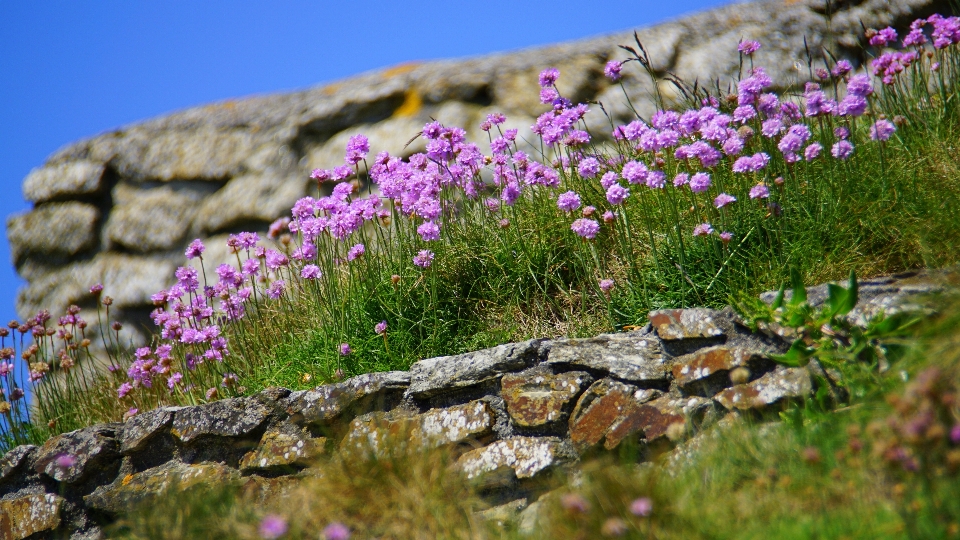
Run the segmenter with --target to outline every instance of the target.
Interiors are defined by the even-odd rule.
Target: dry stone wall
[[[813,362],[799,369],[775,364],[770,355],[785,352],[790,342],[774,329],[752,332],[730,308],[722,310],[694,309],[652,311],[644,329],[583,339],[535,339],[464,354],[418,361],[410,370],[368,374],[302,392],[273,387],[255,395],[184,407],[168,407],[139,413],[125,422],[99,425],[56,436],[41,446],[19,446],[0,458],[0,539],[61,537],[94,538],[122,512],[174,487],[231,482],[262,499],[277,497],[306,477],[323,473],[322,455],[338,448],[357,457],[381,453],[402,443],[411,451],[447,446],[458,456],[455,466],[477,483],[492,505],[519,510],[542,494],[545,472],[575,466],[582,459],[632,442],[647,456],[693,438],[728,416],[769,414],[826,386],[831,395],[840,396],[839,378]],[[951,278],[935,273],[918,272],[864,281],[860,283],[861,299],[851,319],[880,310],[916,309],[915,296],[940,291]],[[816,303],[822,287],[810,289],[810,298]]]
[[[600,101],[617,123],[631,117],[620,88],[601,77],[605,61],[626,56],[617,46],[632,43],[633,35],[625,32],[575,42],[468,59],[405,64],[302,91],[230,100],[192,108],[121,128],[65,146],[29,174],[22,185],[25,198],[33,203],[33,210],[7,218],[14,265],[28,284],[18,292],[17,310],[25,318],[44,308],[56,311],[72,303],[92,307],[88,286],[99,281],[109,290],[134,342],[144,338],[135,332],[151,309],[149,295],[169,285],[187,243],[195,237],[209,238],[208,246],[223,246],[227,234],[241,230],[264,231],[272,220],[286,214],[295,201],[307,194],[309,170],[340,165],[346,138],[360,131],[367,135],[374,149],[402,155],[422,150],[420,143],[404,146],[430,118],[465,127],[472,138],[480,141],[478,123],[488,113],[500,110],[523,135],[543,108],[538,101],[537,73],[545,67],[557,66],[562,74],[558,88],[571,99]],[[736,46],[741,37],[765,43],[755,60],[782,84],[798,82],[797,62],[806,60],[805,45],[815,52],[823,45],[858,65],[864,60],[856,38],[866,27],[902,26],[917,16],[950,9],[948,0],[776,0],[735,4],[638,30],[658,74],[673,73],[686,80],[729,82],[738,70]],[[648,78],[627,68],[626,90],[642,114],[652,113],[654,87]],[[608,122],[596,106],[588,118],[594,134],[609,133]],[[220,253],[206,253],[213,265],[228,260],[225,246]],[[678,97],[672,84],[658,88],[669,102]]]

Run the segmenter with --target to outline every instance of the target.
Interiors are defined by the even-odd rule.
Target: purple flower
[[[744,105],[736,108],[733,114],[733,117],[736,122],[745,123],[749,120],[757,116],[757,112],[755,108],[751,105]]]
[[[347,259],[348,261],[352,261],[357,259],[365,254],[365,248],[364,244],[357,243],[348,250]]]
[[[571,226],[571,230],[581,237],[587,239],[594,239],[599,231],[600,227],[598,222],[592,219],[581,218],[574,221]]]
[[[183,376],[181,372],[175,372],[168,378],[167,383],[168,388],[172,390],[176,386],[181,382]]]
[[[541,87],[546,87],[554,85],[559,76],[559,70],[556,68],[548,68],[539,73],[539,83]]]
[[[866,110],[868,103],[866,97],[850,93],[841,100],[836,109],[837,114],[841,116],[846,116],[857,117],[863,115]]]
[[[874,91],[869,78],[866,74],[859,74],[851,77],[847,84],[847,93],[864,97],[871,95]]]
[[[606,198],[610,204],[616,206],[622,204],[623,202],[630,194],[629,189],[622,187],[619,183],[615,183],[608,188],[606,192]]]
[[[127,382],[123,382],[118,388],[118,396],[121,400],[128,395],[133,389],[132,383]]]
[[[764,183],[759,183],[751,188],[748,196],[752,199],[763,199],[768,198],[770,194],[769,189]]]
[[[322,274],[321,269],[316,265],[310,264],[304,266],[301,271],[301,277],[305,279],[318,279]]]
[[[604,70],[604,74],[609,80],[614,81],[618,81],[621,77],[621,73],[623,62],[614,60],[610,60],[605,66]]]
[[[610,189],[608,188],[617,182],[619,177],[616,172],[610,171],[602,176],[600,181],[601,185],[604,189]]]
[[[205,246],[200,239],[194,239],[188,246],[185,251],[185,255],[188,260],[200,257],[205,250]]]
[[[258,530],[260,537],[266,539],[275,539],[284,535],[287,531],[287,522],[283,517],[273,514],[269,514],[261,520]]]
[[[738,46],[738,51],[743,54],[748,56],[751,55],[761,48],[760,42],[753,40],[748,40],[746,41],[741,41]]]
[[[339,352],[341,356],[347,356],[352,353],[352,349],[348,343],[341,343],[339,346]]]
[[[732,233],[728,231],[724,231],[719,234],[719,236],[721,240],[724,244],[728,243],[732,240],[733,236],[733,234]]]
[[[835,66],[832,70],[832,74],[837,77],[840,77],[848,73],[853,70],[851,63],[846,60],[839,60]]]
[[[506,116],[502,113],[497,112],[497,113],[488,114],[486,118],[488,122],[494,125],[500,125],[506,121]]]
[[[540,90],[540,101],[545,104],[554,102],[556,100],[560,97],[558,92],[555,88],[551,87],[547,87]]]
[[[854,153],[854,147],[848,140],[841,140],[834,144],[831,150],[833,157],[843,160],[847,159]]]
[[[690,177],[688,173],[678,173],[674,179],[673,182],[674,187],[679,187],[685,185],[689,183],[689,177]]]
[[[349,540],[350,536],[350,530],[343,524],[338,522],[334,522],[325,527],[323,531],[324,540]]]
[[[644,163],[636,161],[630,161],[623,166],[622,175],[630,184],[638,184],[643,183],[646,179],[647,174],[649,171]]]
[[[870,138],[874,140],[885,141],[889,139],[892,134],[896,131],[895,125],[891,122],[882,118],[876,122],[870,129]]]
[[[714,229],[712,227],[709,223],[703,223],[694,227],[693,236],[707,236],[713,233]]]
[[[960,444],[960,424],[956,425],[951,428],[949,436],[950,440],[953,444]]]
[[[558,208],[566,212],[570,212],[577,209],[581,206],[581,200],[578,194],[573,191],[569,191],[560,195],[557,200],[557,204]]]
[[[267,295],[272,299],[276,299],[280,298],[283,294],[285,290],[285,284],[284,280],[276,279],[267,289]]]
[[[244,275],[251,276],[255,276],[259,271],[260,267],[260,263],[258,259],[254,258],[248,258],[241,266],[241,270]]]
[[[386,332],[388,326],[386,321],[384,320],[375,325],[375,333],[382,335]]]
[[[846,139],[849,137],[850,133],[849,129],[841,126],[834,129],[834,134],[836,138],[841,139]]]
[[[74,466],[77,462],[77,458],[70,454],[64,453],[58,455],[55,459],[55,463],[59,468],[63,469],[67,469]]]
[[[180,267],[176,270],[175,275],[178,280],[178,284],[186,290],[191,292],[196,291],[199,287],[198,274],[195,268],[189,267]]]
[[[420,250],[416,256],[414,256],[413,260],[414,264],[420,267],[425,268],[430,267],[434,258],[434,253],[429,250]]]
[[[609,293],[615,285],[614,280],[610,279],[601,279],[599,282],[599,286],[603,293]]]
[[[646,184],[648,188],[655,189],[661,189],[665,186],[666,180],[666,174],[662,171],[658,170],[654,170],[648,172],[646,180]]]
[[[578,173],[584,178],[594,178],[599,171],[599,162],[594,157],[588,157],[588,158],[581,160],[578,166]]]
[[[734,202],[736,202],[736,198],[726,193],[722,193],[714,199],[714,204],[717,209],[721,208]]]
[[[821,144],[814,142],[807,146],[804,151],[804,156],[807,161],[811,161],[817,158],[820,154],[823,148]]]
[[[630,506],[630,512],[634,515],[640,517],[646,517],[652,514],[653,504],[651,499],[647,497],[642,497],[633,501]]]
[[[689,185],[692,192],[697,193],[703,192],[708,190],[712,183],[709,174],[701,172],[699,172],[690,177]]]
[[[887,27],[874,34],[869,40],[869,45],[876,47],[881,47],[896,41],[897,37],[897,32],[891,27]]]

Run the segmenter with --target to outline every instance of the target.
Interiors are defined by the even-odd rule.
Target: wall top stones
[[[476,138],[480,119],[489,112],[502,111],[520,128],[530,125],[542,107],[537,100],[536,73],[551,65],[561,70],[560,91],[576,100],[600,100],[618,122],[630,118],[619,89],[602,78],[602,66],[609,59],[626,57],[617,45],[633,43],[632,33],[624,32],[567,43],[465,59],[403,64],[301,91],[228,100],[175,112],[72,143],[57,151],[23,180],[24,196],[35,204],[31,211],[8,218],[8,236],[17,270],[28,282],[18,293],[17,312],[25,318],[42,308],[58,310],[71,303],[90,304],[87,287],[98,280],[114,294],[121,319],[142,320],[150,308],[149,295],[167,285],[187,243],[197,236],[215,243],[238,228],[262,231],[307,192],[310,169],[338,165],[347,136],[362,131],[370,137],[371,147],[398,154],[429,118],[464,127]],[[804,39],[812,51],[823,45],[858,64],[862,60],[856,39],[862,26],[902,25],[917,16],[949,8],[947,0],[833,0],[829,15],[826,0],[775,0],[733,4],[638,30],[659,74],[674,73],[687,80],[729,80],[737,71],[735,48],[740,38],[760,39],[764,44],[756,59],[778,81],[797,82],[796,61],[805,58]],[[632,101],[644,114],[652,113],[653,87],[647,78],[629,74],[624,81]],[[35,222],[50,223],[67,234],[35,234]],[[595,133],[606,133],[605,120],[595,111]],[[667,100],[673,100],[672,87],[663,86]]]

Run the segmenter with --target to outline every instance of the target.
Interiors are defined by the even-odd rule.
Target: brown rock
[[[490,474],[496,475],[498,471],[507,470],[517,479],[529,478],[554,465],[562,458],[560,448],[560,439],[553,437],[519,437],[512,437],[495,442],[485,447],[475,449],[464,454],[458,459],[458,465],[470,479]]]
[[[0,501],[0,538],[12,540],[22,540],[35,534],[56,529],[60,524],[61,519],[60,512],[63,501],[61,497],[51,494],[31,494],[12,499]]]
[[[779,368],[750,383],[735,386],[725,390],[716,395],[714,399],[726,408],[743,410],[750,409],[762,410],[770,406],[792,398],[803,398],[809,396],[813,390],[812,382],[809,372],[803,368]]]
[[[92,493],[83,497],[86,506],[93,509],[113,513],[118,513],[129,509],[144,500],[161,494],[172,488],[183,490],[198,484],[215,486],[239,479],[238,471],[217,463],[185,464],[176,461],[172,461],[160,466],[139,473],[127,475],[108,485],[99,487]]]
[[[121,452],[126,455],[142,450],[153,437],[168,427],[172,421],[174,413],[182,407],[166,407],[141,413],[132,417],[125,422],[123,432],[121,436]]]
[[[707,389],[706,395],[713,395],[722,388],[730,385],[729,372],[738,367],[748,368],[753,375],[759,375],[771,368],[773,364],[766,356],[759,352],[742,347],[715,346],[703,349],[676,359],[672,371],[674,379],[680,388],[686,392],[695,392],[701,388]]]
[[[660,338],[664,340],[671,340],[713,338],[725,337],[726,332],[723,325],[727,317],[723,312],[702,308],[687,309],[659,310],[649,312],[649,319],[652,326]]]
[[[603,379],[593,384],[579,400],[570,418],[570,438],[576,449],[581,452],[602,442],[607,449],[615,448],[624,438],[643,429],[645,418],[641,411],[642,404],[661,395],[659,390],[642,390],[634,386],[609,379]]]
[[[382,454],[388,446],[401,450],[407,448],[417,449],[438,447],[447,444],[463,442],[472,439],[480,439],[490,434],[495,420],[493,410],[485,401],[478,400],[465,404],[442,409],[433,409],[418,415],[408,415],[385,413],[372,413],[355,419],[351,422],[348,433],[341,443],[341,448]]]
[[[504,376],[501,380],[501,395],[506,405],[508,413],[515,424],[526,427],[539,426],[561,420],[569,403],[579,395],[583,387],[593,382],[593,377],[584,372],[569,372],[556,375],[548,372],[538,373],[525,372],[520,374]]]

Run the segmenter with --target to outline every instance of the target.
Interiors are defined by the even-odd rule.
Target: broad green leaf
[[[808,360],[813,353],[813,349],[806,346],[800,339],[794,341],[788,351],[782,355],[772,355],[771,358],[778,363],[792,367],[798,367],[806,365]]]
[[[790,305],[795,306],[807,302],[807,294],[799,271],[795,268],[791,268],[791,282],[793,293],[792,297],[789,303]]]
[[[781,284],[781,286],[776,297],[770,307],[774,310],[778,309],[783,306],[783,304],[785,293],[785,284]]]

